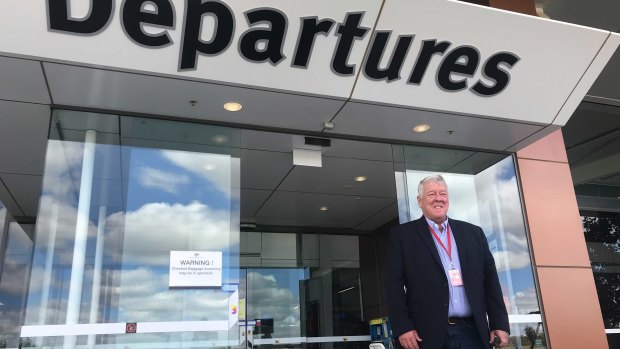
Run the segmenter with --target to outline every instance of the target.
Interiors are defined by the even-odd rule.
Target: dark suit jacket
[[[442,348],[447,329],[449,293],[447,278],[431,233],[425,218],[406,223],[392,229],[387,253],[386,274],[386,291],[389,315],[396,343],[401,334],[415,329],[423,341],[419,344],[425,349],[438,349]],[[449,224],[457,246],[465,292],[473,313],[477,328],[483,341],[488,345],[489,329],[509,331],[508,315],[505,307],[494,261],[489,249],[485,235],[481,228],[466,222],[450,219]]]

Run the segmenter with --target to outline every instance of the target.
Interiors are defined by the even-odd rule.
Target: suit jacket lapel
[[[425,244],[430,250],[433,256],[439,267],[443,269],[443,265],[442,265],[438,250],[435,244],[427,222],[424,216],[416,221],[417,225],[417,230],[419,234],[421,239],[423,240]]]

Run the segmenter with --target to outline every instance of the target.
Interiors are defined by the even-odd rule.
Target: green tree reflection
[[[582,212],[582,220],[584,229],[584,233],[587,245],[601,309],[606,328],[620,328],[620,214],[615,213],[587,212]]]

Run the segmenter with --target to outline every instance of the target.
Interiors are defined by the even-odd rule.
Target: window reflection
[[[362,310],[360,271],[359,238],[354,236],[291,233],[242,232],[242,254],[252,249],[252,258],[241,259],[246,273],[246,282],[242,284],[247,296],[247,318],[250,330],[253,330],[253,345],[270,345],[273,338],[291,338],[293,342],[302,343],[306,341],[303,337],[368,336],[368,326]],[[262,241],[261,248],[254,244],[248,246],[243,242]],[[320,348],[321,343],[308,343],[304,346]],[[368,345],[358,342],[353,347]],[[297,267],[278,267],[287,265],[297,265]]]
[[[120,136],[127,145],[120,145],[104,133],[98,133],[89,165],[87,145],[84,141],[49,140],[37,226],[37,237],[24,324],[26,329],[42,325],[71,325],[68,314],[76,303],[79,314],[77,324],[168,323],[159,331],[131,335],[82,335],[77,337],[52,335],[30,338],[38,346],[62,346],[72,342],[78,345],[167,343],[164,347],[177,345],[186,341],[212,346],[216,344],[228,346],[230,341],[238,342],[239,330],[229,331],[229,326],[237,326],[230,314],[238,293],[239,275],[239,230],[238,160],[225,147],[216,152],[187,151],[185,144],[148,141],[149,136],[137,125]],[[222,288],[170,288],[169,283],[170,251],[219,251],[223,252]],[[81,214],[86,214],[87,223],[85,249],[80,250],[76,242]],[[195,321],[214,327],[209,333],[185,331],[180,323]],[[77,296],[71,294],[69,285],[74,283],[77,274],[81,290]],[[90,195],[83,194],[89,170],[93,172]],[[80,132],[66,131],[64,135],[73,139],[80,139]],[[175,132],[176,123],[166,122],[169,135]],[[84,257],[83,268],[75,261],[75,256],[81,253]],[[128,124],[134,118],[125,118],[123,124]],[[141,143],[147,147],[131,145]],[[140,139],[131,138],[140,134]]]
[[[23,304],[27,285],[27,279],[30,268],[30,259],[32,247],[32,242],[30,237],[20,225],[14,222],[10,222],[7,233],[7,247],[2,266],[0,277],[0,348],[18,348],[20,324],[22,319]],[[0,225],[0,229],[4,226],[5,225]]]
[[[444,177],[448,185],[450,197],[449,217],[469,222],[481,226],[487,237],[490,249],[493,254],[504,296],[504,301],[510,317],[512,338],[515,342],[515,347],[519,347],[527,341],[523,331],[531,332],[530,327],[537,328],[539,334],[543,333],[540,312],[520,198],[515,168],[511,157],[505,157],[501,161],[491,157],[483,157],[487,159],[494,159],[498,162],[484,170],[478,166],[470,166],[465,170],[451,172],[418,170],[429,166],[412,161],[405,163],[406,193],[408,220],[418,219],[423,214],[417,204],[418,182],[428,175],[439,173]],[[461,165],[443,164],[443,169],[457,168]],[[408,159],[417,159],[413,150],[409,149]],[[537,346],[546,345],[543,340],[536,342]],[[462,157],[473,158],[472,154],[463,154]],[[534,325],[529,323],[535,320]]]
[[[263,232],[253,231],[239,233],[240,179],[240,138],[236,129],[137,118],[109,116],[63,111],[54,115],[62,120],[64,139],[54,133],[48,144],[43,190],[37,220],[37,232],[26,312],[25,327],[67,324],[67,308],[78,304],[78,323],[112,324],[165,322],[167,327],[158,333],[83,335],[76,338],[76,345],[120,347],[237,347],[250,327],[254,346],[276,345],[275,340],[288,339],[286,347],[327,348],[368,348],[368,320],[385,315],[381,291],[382,253],[385,233],[395,222],[395,210],[386,210],[386,224],[373,231],[356,231],[350,235],[341,228],[337,234],[328,230],[306,231],[302,225],[289,232],[288,227]],[[455,216],[483,226],[495,255],[510,315],[527,315],[538,310],[514,168],[510,160],[495,154],[413,147],[403,152],[407,177],[421,175],[423,170],[445,170],[457,184],[450,184]],[[184,251],[223,251],[223,288],[170,288],[168,282],[171,250]],[[96,134],[92,170],[92,191],[87,203],[84,266],[81,270],[74,263],[76,233],[85,171],[84,119],[95,125],[108,125]],[[230,321],[233,311],[241,316],[241,303],[235,308],[231,302],[237,289],[240,300],[245,301],[242,326],[232,325],[224,330],[195,331],[175,330],[170,325]],[[525,331],[539,326],[535,319],[527,318],[512,323],[515,342],[525,345]],[[30,344],[40,347],[62,347],[66,341],[65,335],[27,338]],[[76,271],[81,273],[82,285],[79,296],[71,298],[68,291]],[[457,165],[444,166],[425,159],[430,152],[455,160]],[[409,166],[418,160],[425,164],[421,167]]]
[[[620,214],[608,212],[599,212],[585,211],[581,213],[584,232],[594,278],[606,330],[620,328]]]

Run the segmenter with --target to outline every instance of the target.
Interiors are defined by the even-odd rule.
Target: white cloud
[[[278,288],[275,275],[265,275],[258,272],[249,272],[247,275],[248,297],[248,318],[252,319],[261,318],[274,318],[274,337],[284,337],[299,336],[301,332],[300,325],[300,318],[299,299],[295,298],[289,288]]]
[[[149,203],[144,205],[135,211],[115,213],[108,217],[108,234],[105,241],[112,241],[119,240],[123,241],[124,263],[131,263],[138,262],[153,265],[168,265],[168,255],[170,250],[184,250],[223,251],[239,243],[239,232],[231,232],[230,212],[226,210],[219,210],[213,209],[201,203],[194,201],[189,204]]]
[[[498,272],[505,271],[512,269],[519,269],[530,265],[531,263],[529,253],[521,251],[522,252],[509,251],[502,250],[493,253],[497,269]]]
[[[509,309],[512,309],[511,313],[514,314],[516,309],[516,314],[529,314],[530,312],[539,311],[540,309],[538,302],[537,294],[535,288],[531,287],[518,292],[511,298],[508,305]]]
[[[53,246],[56,251],[65,250],[73,251],[75,241],[77,214],[77,204],[71,200],[55,197],[53,195],[45,194],[40,198],[40,210],[37,222],[37,244],[38,248],[37,252],[44,252],[48,245],[48,239],[51,233],[55,230],[55,238]],[[56,263],[66,263],[71,264],[72,258],[70,253],[60,253],[54,257]],[[89,220],[88,225],[88,238],[93,238],[96,234],[96,226],[93,222]]]
[[[45,173],[43,185],[43,193],[51,195],[63,201],[73,198],[78,195],[80,180],[81,167],[84,149],[84,144],[77,142],[61,141],[49,140],[45,164]]]
[[[142,167],[140,170],[140,183],[146,187],[159,189],[169,193],[174,194],[178,192],[178,187],[182,185],[190,183],[190,178],[185,175],[180,175],[176,173],[162,171],[151,167]]]
[[[231,293],[205,289],[187,290],[172,290],[168,288],[168,273],[159,273],[149,268],[141,267],[136,269],[122,270],[121,275],[119,302],[119,321],[149,321],[191,321],[228,320],[228,299]]]
[[[205,153],[198,153],[182,151],[162,150],[161,152],[163,156],[174,164],[206,179],[214,185],[219,190],[229,196],[231,191],[231,157],[228,155]]]

